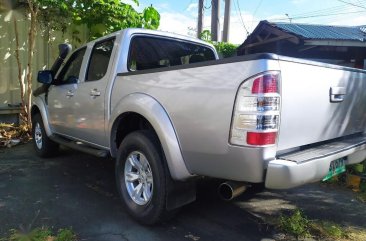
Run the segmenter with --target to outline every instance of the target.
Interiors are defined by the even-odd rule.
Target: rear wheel
[[[59,145],[48,138],[47,134],[46,134],[42,119],[43,118],[39,115],[41,114],[37,114],[33,116],[32,121],[32,129],[33,145],[36,152],[40,157],[49,157],[53,155],[57,152]]]
[[[122,201],[130,215],[138,221],[144,224],[153,224],[158,222],[167,217],[166,203],[167,187],[166,181],[169,174],[165,163],[165,159],[158,140],[154,134],[148,131],[135,131],[127,136],[120,145],[116,162],[116,177],[117,187],[121,197]]]

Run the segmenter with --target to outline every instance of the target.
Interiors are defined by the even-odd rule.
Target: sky
[[[274,22],[285,22],[334,25],[366,25],[366,0],[232,0],[230,17],[231,19],[230,23],[229,42],[236,44],[242,43],[245,39],[254,29],[260,20],[266,20]],[[134,5],[131,0],[125,2],[130,2],[136,9],[141,11],[145,7],[152,5],[158,10],[161,16],[159,30],[161,30],[186,35],[196,36],[198,8],[198,0],[178,0],[174,1],[160,0],[139,0],[139,6]],[[211,21],[211,0],[205,0],[205,6],[204,29],[210,29]],[[225,1],[220,0],[220,17],[219,21],[221,26],[220,31],[222,31]]]

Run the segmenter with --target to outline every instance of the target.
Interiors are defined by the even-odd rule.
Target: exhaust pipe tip
[[[221,198],[226,201],[229,201],[240,195],[245,192],[245,191],[247,188],[245,184],[238,182],[234,182],[228,181],[219,185],[218,190],[218,192]]]

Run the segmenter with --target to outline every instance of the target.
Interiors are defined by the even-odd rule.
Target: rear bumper
[[[266,175],[265,184],[267,188],[274,189],[288,189],[308,183],[320,181],[327,175],[331,161],[347,156],[347,160],[346,164],[353,164],[361,162],[366,159],[366,137],[364,136],[358,137],[326,144],[318,147],[300,151],[289,155],[281,156],[274,160],[269,162]]]

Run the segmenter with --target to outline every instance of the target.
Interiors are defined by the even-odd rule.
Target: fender
[[[135,93],[127,96],[120,100],[120,101],[112,111],[112,114],[109,123],[108,133],[111,133],[110,139],[111,155],[115,157],[118,147],[114,147],[114,138],[112,134],[118,123],[116,121],[119,116],[127,112],[133,112],[139,114],[149,121],[158,136],[163,149],[170,173],[174,180],[184,180],[193,177],[188,170],[184,161],[176,133],[172,123],[167,113],[160,103],[155,99],[148,95],[140,93]]]
[[[43,121],[43,123],[47,136],[51,136],[52,134],[52,132],[49,123],[47,109],[44,99],[44,95],[40,95],[38,96],[33,98],[32,103],[32,113],[33,111],[33,110],[36,106],[39,110]]]

